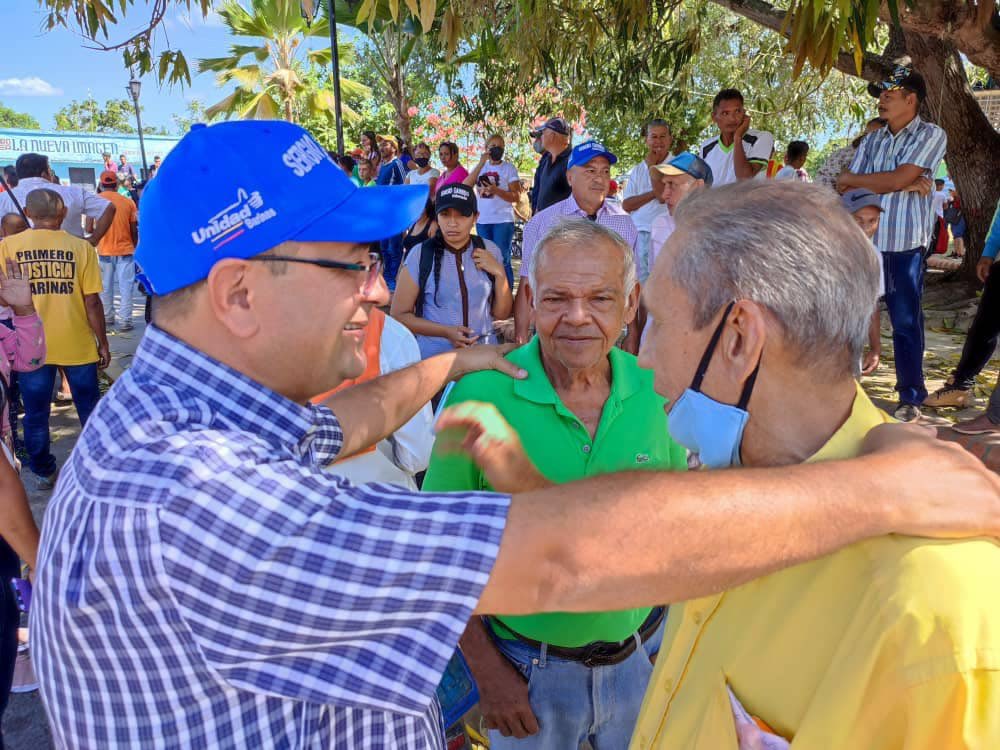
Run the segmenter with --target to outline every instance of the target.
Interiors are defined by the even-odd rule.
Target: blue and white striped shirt
[[[913,164],[926,170],[924,175],[932,178],[944,156],[947,142],[946,134],[940,127],[924,121],[918,115],[894,136],[887,126],[866,136],[862,141],[851,163],[849,171],[858,174],[868,174],[893,171],[903,164]],[[882,253],[906,251],[929,245],[935,217],[932,205],[932,195],[922,196],[918,193],[898,191],[881,195],[882,217],[873,242]]]
[[[33,657],[56,745],[68,748],[398,748],[443,749],[443,730],[434,691],[493,567],[510,499],[485,493],[421,494],[386,485],[353,486],[323,469],[340,451],[343,433],[329,408],[297,405],[156,328],[150,326],[129,370],[98,405],[62,473],[46,515],[31,620]]]

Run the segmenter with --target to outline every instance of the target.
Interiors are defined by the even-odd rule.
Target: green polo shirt
[[[653,372],[639,368],[636,357],[614,347],[609,354],[612,373],[611,389],[594,440],[580,420],[562,403],[543,369],[537,336],[526,345],[510,353],[507,358],[529,372],[526,380],[516,380],[496,372],[482,372],[466,376],[451,389],[446,405],[473,400],[493,403],[518,434],[528,455],[547,478],[559,484],[596,475],[634,469],[686,470],[686,450],[669,437],[663,399],[653,391]],[[532,639],[564,647],[574,647],[597,641],[620,641],[634,633],[650,613],[649,607],[622,611],[587,613],[548,613],[525,616],[508,616],[501,619],[517,632]],[[435,447],[423,485],[426,492],[492,489],[476,465],[461,454],[440,454]],[[497,635],[507,636],[501,627]]]

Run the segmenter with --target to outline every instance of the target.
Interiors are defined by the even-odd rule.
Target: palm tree
[[[225,0],[218,12],[232,36],[254,39],[254,44],[231,44],[228,56],[198,60],[198,72],[214,72],[219,86],[235,83],[236,91],[204,110],[206,118],[238,116],[243,119],[284,119],[295,123],[304,115],[324,114],[332,120],[334,103],[331,90],[310,85],[306,79],[307,66],[330,66],[331,54],[329,46],[311,51],[305,43],[308,37],[329,38],[329,27],[327,18],[316,19],[309,27],[302,16],[298,0],[250,0],[248,8],[237,0]],[[358,82],[340,79],[343,98],[368,96],[370,90]],[[353,55],[353,46],[342,42],[338,47],[340,68],[348,64]],[[359,120],[359,115],[348,107],[343,107],[344,118],[349,122]]]

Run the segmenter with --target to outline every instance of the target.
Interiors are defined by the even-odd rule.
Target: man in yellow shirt
[[[97,370],[106,367],[110,359],[100,294],[102,288],[97,253],[91,244],[60,229],[67,208],[58,192],[44,188],[32,191],[26,197],[24,209],[35,228],[4,238],[0,245],[0,265],[9,258],[17,262],[30,283],[34,303],[42,320],[47,345],[46,364],[31,373],[19,373],[19,383],[25,410],[23,422],[25,447],[29,457],[28,463],[39,489],[51,489],[56,479],[56,461],[50,450],[49,422],[51,395],[59,366],[65,371],[81,424],[85,424],[99,397]]]
[[[662,650],[630,746],[635,749],[736,750],[739,745],[729,693],[758,721],[799,749],[867,749],[947,750],[1000,747],[1000,546],[992,539],[953,542],[884,535],[816,560],[776,572],[724,593],[671,606]],[[849,458],[858,453],[867,430],[887,420],[854,381],[878,287],[878,269],[867,240],[829,190],[796,182],[760,181],[690,195],[675,211],[676,227],[654,269],[646,301],[653,320],[639,362],[656,368],[656,390],[670,400],[670,433],[712,469],[732,465],[771,466]]]

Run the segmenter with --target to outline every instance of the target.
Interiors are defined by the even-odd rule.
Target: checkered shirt
[[[850,171],[857,174],[868,174],[893,171],[903,164],[913,164],[926,170],[925,175],[932,178],[945,154],[947,136],[940,127],[926,122],[917,116],[894,136],[887,126],[866,136],[862,141],[850,166]],[[932,195],[922,196],[918,193],[898,191],[881,195],[883,214],[874,241],[878,250],[884,253],[906,251],[929,245],[935,217],[932,204]]]
[[[537,213],[525,226],[523,233],[522,250],[521,277],[526,279],[529,275],[530,262],[536,246],[549,230],[559,223],[570,218],[588,218],[586,212],[581,209],[571,194],[569,197]],[[620,235],[635,252],[638,232],[631,216],[616,202],[605,200],[597,214],[596,222],[611,229]]]
[[[510,498],[483,493],[421,494],[387,485],[354,486],[324,469],[343,445],[339,423],[329,408],[295,404],[156,328],[149,327],[132,366],[98,405],[65,467],[46,514],[31,621],[33,659],[57,748],[229,748],[444,749],[443,730],[435,689],[493,566]]]

